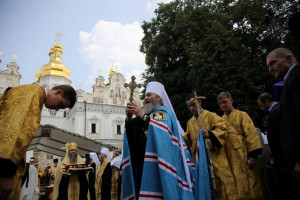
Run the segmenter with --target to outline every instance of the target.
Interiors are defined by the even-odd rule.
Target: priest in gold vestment
[[[58,160],[57,158],[53,160],[53,166],[51,166],[49,170],[50,182],[53,183],[54,183],[55,178],[58,170]]]
[[[27,149],[35,135],[40,123],[42,109],[44,104],[48,108],[57,110],[67,108],[67,107],[72,108],[76,101],[76,92],[70,85],[58,85],[51,89],[47,89],[37,85],[23,85],[12,88],[7,88],[0,98],[0,199],[10,199],[14,200],[19,199],[21,183],[21,179],[25,171],[25,157]]]
[[[251,199],[255,200],[264,199],[262,179],[259,167],[257,164],[257,156],[262,153],[262,146],[259,137],[258,133],[251,119],[247,113],[238,110],[233,108],[233,100],[230,93],[226,92],[221,92],[217,99],[219,103],[220,107],[224,112],[223,119],[227,120],[233,129],[232,131],[236,134],[231,134],[230,137],[231,142],[226,147],[226,151],[233,173],[234,177],[237,187],[237,192],[239,199]]]
[[[78,165],[85,165],[85,163],[81,156],[77,152],[77,143],[72,142],[67,145],[67,154],[62,161],[60,165],[56,175],[52,193],[51,196],[51,200],[86,200],[88,191],[88,180],[87,180],[89,168],[92,170],[92,167],[84,167],[84,171],[80,169],[82,168]],[[78,167],[74,168],[70,167],[77,165]]]
[[[99,163],[96,174],[95,188],[96,194],[96,199],[99,200],[110,200],[111,198],[111,185],[112,171],[110,163],[111,158],[110,157],[109,149],[104,147],[101,148],[100,156],[102,160],[100,165]]]
[[[122,190],[121,192],[122,186],[121,188],[122,177],[121,173],[122,173],[121,165],[122,161],[122,157],[121,150],[118,149],[114,151],[114,155],[111,161],[112,175],[111,184],[112,182],[111,189],[111,200],[118,200],[122,199]]]
[[[44,172],[42,168],[39,164],[39,162],[38,158],[35,158],[35,168],[37,169],[38,173],[38,187],[40,191],[41,188],[40,183],[42,178],[44,174]]]
[[[194,161],[195,163],[197,141],[200,129],[202,128],[207,142],[213,165],[213,170],[215,177],[216,190],[212,192],[212,199],[217,200],[233,200],[237,199],[235,194],[236,192],[236,186],[234,182],[232,171],[229,164],[225,150],[225,146],[227,142],[228,138],[228,126],[227,122],[216,114],[203,109],[201,108],[202,99],[196,99],[194,93],[191,93],[186,99],[189,110],[193,113],[193,117],[188,121],[187,126],[187,130],[183,136],[183,137],[188,148],[192,147],[191,152]],[[197,103],[200,110],[200,118],[198,115]]]

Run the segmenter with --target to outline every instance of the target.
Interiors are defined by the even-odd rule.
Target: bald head
[[[268,54],[266,58],[266,62],[270,73],[272,73],[275,77],[279,79],[283,79],[290,67],[297,63],[297,60],[294,55],[289,49],[283,48],[277,48]]]

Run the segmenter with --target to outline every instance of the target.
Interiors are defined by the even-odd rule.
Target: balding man
[[[287,199],[300,198],[300,123],[300,66],[297,62],[297,60],[293,53],[288,49],[284,48],[278,48],[269,53],[266,58],[266,62],[270,73],[271,73],[278,79],[285,80],[285,84],[280,99],[279,104],[278,119],[279,143],[282,154],[282,158],[286,169],[283,173],[281,182],[282,186],[286,188],[285,193]]]

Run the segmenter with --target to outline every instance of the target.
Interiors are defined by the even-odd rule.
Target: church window
[[[97,124],[93,123],[91,125],[91,133],[96,133],[96,125]]]
[[[99,120],[94,114],[94,116],[90,118],[88,124],[89,124],[88,127],[89,131],[88,129],[88,133],[95,134],[99,134],[100,129],[99,128]]]
[[[123,118],[119,117],[115,119],[114,122],[114,133],[115,135],[119,135],[123,134],[124,130],[124,124],[125,122]]]
[[[121,125],[117,125],[117,134],[121,134]]]

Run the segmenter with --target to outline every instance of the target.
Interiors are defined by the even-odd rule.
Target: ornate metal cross
[[[60,37],[63,36],[60,32],[56,32],[55,36],[56,38],[55,42],[60,42]],[[58,39],[58,40],[57,41],[57,39]]]
[[[135,88],[141,88],[141,84],[137,84],[135,81],[136,77],[134,76],[131,77],[131,82],[129,84],[125,83],[124,86],[125,88],[129,87],[130,91],[130,97],[129,99],[131,103],[133,100],[133,92]]]

